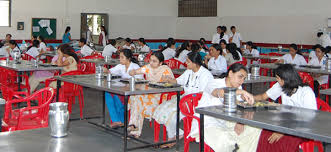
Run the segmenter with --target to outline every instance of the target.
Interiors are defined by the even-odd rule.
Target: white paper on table
[[[53,32],[51,28],[49,27],[47,27],[46,30],[48,33],[48,35],[51,35]]]
[[[39,26],[33,26],[32,31],[35,32],[39,32],[40,30]]]

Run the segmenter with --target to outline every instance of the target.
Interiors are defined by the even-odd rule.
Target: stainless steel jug
[[[69,113],[67,108],[69,104],[61,102],[55,102],[57,103],[52,103],[50,104],[49,117],[49,127],[51,132],[50,135],[54,137],[62,137],[67,136],[68,127],[69,119]]]

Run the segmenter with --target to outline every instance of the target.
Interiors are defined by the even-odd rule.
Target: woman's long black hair
[[[167,46],[163,48],[162,52],[163,51],[166,49],[171,47],[171,46],[176,44],[175,40],[173,38],[169,38],[167,41]]]
[[[235,63],[231,65],[230,66],[227,71],[227,72],[220,75],[220,78],[224,78],[229,76],[229,72],[232,71],[234,73],[239,72],[237,71],[244,70],[247,74],[248,72],[248,71],[246,67],[242,64],[238,63]]]
[[[44,42],[46,46],[48,44],[45,42],[45,38],[42,36],[40,35],[38,36],[42,43],[43,42]]]
[[[59,46],[58,49],[64,54],[66,54],[73,57],[76,61],[78,64],[79,60],[79,59],[77,55],[74,51],[74,50],[70,45],[66,44],[63,44]]]
[[[33,47],[37,47],[38,49],[38,45],[41,43],[37,40],[33,40],[32,45],[27,48],[27,50],[31,49]]]
[[[109,35],[108,34],[107,29],[104,27],[106,26],[102,26],[100,27],[104,29],[105,36]]]
[[[157,52],[153,52],[152,55],[153,55],[158,59],[160,63],[164,63],[164,56],[162,52],[160,51],[155,51]]]
[[[181,48],[177,51],[176,52],[175,58],[176,56],[178,58],[180,54],[183,50],[187,50],[187,49],[189,46],[189,41],[184,41],[186,42],[182,43]]]
[[[283,91],[286,95],[290,96],[295,93],[294,91],[300,86],[308,86],[307,84],[303,83],[303,82],[300,76],[293,66],[289,64],[282,64],[277,68],[275,70],[275,75],[279,77],[284,81],[284,85],[282,87]]]
[[[257,48],[252,41],[248,41],[247,43],[246,41],[246,45],[250,46],[252,49],[257,49]]]
[[[232,54],[234,60],[240,60],[240,57],[237,51],[237,48],[235,43],[230,43],[226,45],[226,49]]]
[[[299,50],[297,45],[293,43],[289,45],[289,47],[294,49],[295,51],[296,49],[296,54],[302,55],[301,50]]]
[[[119,52],[122,53],[123,53],[124,56],[132,62],[138,64],[138,63],[137,59],[133,57],[133,54],[131,50],[129,49],[123,49]]]
[[[65,32],[66,33],[68,33],[71,29],[71,27],[69,26],[67,26]]]

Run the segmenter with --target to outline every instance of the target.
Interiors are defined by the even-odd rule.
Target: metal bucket
[[[67,108],[69,104],[61,102],[55,102],[57,103],[52,103],[50,104],[49,117],[49,125],[51,133],[49,134],[53,137],[62,137],[67,136],[69,119],[69,113]]]
[[[252,65],[251,70],[251,76],[254,77],[259,77],[260,75],[260,66],[258,65]]]
[[[110,62],[111,58],[111,56],[105,56],[104,60],[105,58],[105,62]]]
[[[224,103],[223,107],[224,111],[229,112],[236,112],[237,108],[236,99],[236,90],[238,89],[234,88],[232,88],[226,87],[228,88],[224,88]]]

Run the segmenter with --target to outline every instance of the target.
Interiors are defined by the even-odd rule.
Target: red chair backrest
[[[185,68],[187,66],[183,63],[175,59],[168,59],[170,60],[165,60],[164,63],[168,65],[171,69],[179,69],[182,64]]]
[[[29,60],[27,61],[34,60],[36,59],[28,54],[23,54],[22,57],[23,60]]]
[[[97,54],[87,56],[80,58],[83,59],[104,59],[104,57],[100,54],[97,53]]]
[[[322,111],[331,112],[331,109],[329,105],[325,102],[319,98],[316,98],[317,105],[317,109]]]
[[[313,90],[314,88],[314,81],[313,77],[309,74],[305,72],[298,72],[298,73],[300,76],[303,82],[309,84],[309,85]]]
[[[277,53],[273,52],[268,54],[270,56],[282,56],[284,55]]]

